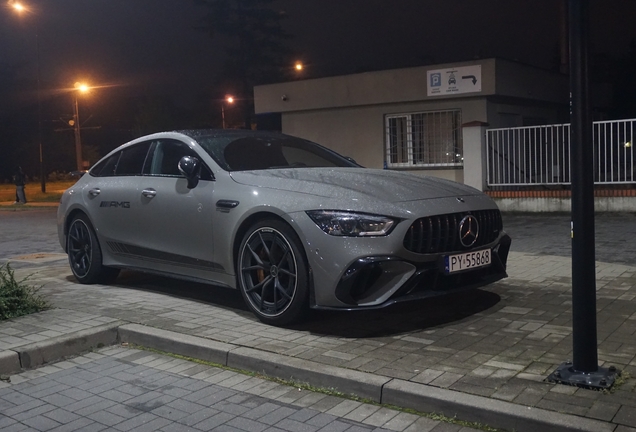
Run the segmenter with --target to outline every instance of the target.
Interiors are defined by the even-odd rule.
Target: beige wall
[[[258,86],[254,88],[255,107],[256,113],[279,112],[291,112],[307,110],[330,109],[355,106],[376,105],[421,101],[435,101],[461,98],[466,95],[427,96],[427,71],[467,65],[481,64],[482,88],[481,93],[471,93],[471,97],[495,94],[495,59],[486,59],[477,61],[401,69],[389,70],[317,79],[313,79]]]
[[[404,104],[342,108],[283,113],[282,118],[282,129],[284,133],[305,138],[323,145],[339,153],[353,158],[362,165],[371,168],[382,168],[384,163],[385,145],[385,115],[438,110],[460,109],[462,113],[462,122],[479,121],[486,122],[486,105],[485,99],[452,99],[433,102],[424,102]],[[426,170],[426,174],[458,181],[463,181],[462,169],[448,170]],[[421,173],[421,169],[408,171]]]
[[[317,79],[310,79],[258,86],[254,88],[255,107],[256,113],[277,112],[292,112],[308,110],[329,109],[370,105],[381,105],[406,102],[452,100],[456,98],[494,96],[521,99],[528,101],[539,101],[543,103],[568,104],[568,77],[540,69],[500,59],[484,59],[475,61],[371,72]],[[477,93],[437,96],[427,96],[427,71],[432,70],[444,69],[481,64],[481,92]]]

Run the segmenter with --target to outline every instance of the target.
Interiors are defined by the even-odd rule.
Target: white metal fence
[[[565,124],[497,129],[487,130],[487,182],[489,186],[567,185],[571,183],[570,162],[570,124]],[[636,183],[636,175],[634,161],[634,131],[636,124],[636,119],[611,121],[593,122],[594,175],[595,184],[621,184]]]

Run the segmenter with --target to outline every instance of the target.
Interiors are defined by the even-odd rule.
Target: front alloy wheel
[[[240,245],[238,260],[238,283],[240,291],[249,307],[261,321],[275,325],[285,325],[297,320],[305,309],[308,296],[308,274],[302,247],[293,230],[284,223],[274,220],[259,222],[249,229]]]
[[[67,241],[67,251],[69,260],[69,264],[74,275],[79,282],[83,284],[102,283],[110,283],[118,276],[119,269],[103,266],[102,261],[102,255],[98,240],[92,227],[88,219],[85,215],[78,215],[72,221],[69,227]]]

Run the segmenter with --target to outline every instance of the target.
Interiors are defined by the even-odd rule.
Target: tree
[[[224,81],[235,86],[235,92],[242,107],[246,129],[251,127],[251,114],[253,110],[252,90],[254,85],[269,82],[280,79],[285,57],[288,51],[282,42],[290,37],[282,30],[281,21],[285,14],[271,9],[272,0],[194,0],[209,9],[203,20],[203,24],[200,28],[205,31],[213,38],[221,37],[227,44],[226,51],[227,56],[224,71]]]

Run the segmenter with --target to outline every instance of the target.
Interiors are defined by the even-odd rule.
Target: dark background
[[[213,38],[203,29],[208,8],[195,0],[31,0],[31,13],[17,16],[4,1],[0,12],[0,181],[9,179],[18,163],[32,179],[39,174],[37,81],[39,64],[43,148],[46,172],[75,170],[74,137],[68,122],[73,116],[74,82],[84,81],[95,87],[79,100],[84,156],[92,163],[114,147],[144,133],[172,129],[221,126],[221,103],[225,94],[242,95],[242,89],[225,66],[230,38],[220,33]],[[280,15],[282,28],[289,36],[278,74],[270,75],[255,84],[494,57],[509,59],[550,70],[559,71],[560,0],[274,0],[268,7]],[[636,25],[636,0],[591,0],[591,73],[594,83],[610,83],[615,91],[612,106],[602,114],[608,119],[636,117]],[[244,109],[237,106],[226,106],[226,121],[230,127],[244,127]],[[276,116],[251,117],[250,122],[260,128],[279,128]],[[298,75],[291,69],[295,60],[304,62],[306,68]]]

